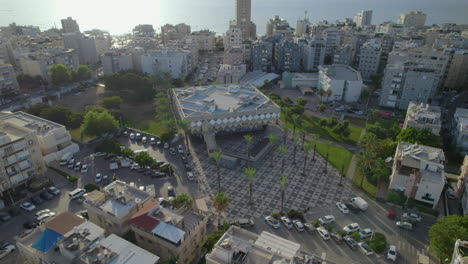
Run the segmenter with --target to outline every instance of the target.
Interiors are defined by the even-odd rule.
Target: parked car
[[[239,218],[234,222],[234,226],[235,225],[242,228],[246,228],[254,226],[254,222],[253,219],[243,218]]]
[[[411,223],[403,221],[398,221],[397,220],[396,225],[399,227],[403,229],[411,230],[413,229],[413,225]]]
[[[106,153],[104,152],[97,152],[93,155],[96,157],[101,157],[106,155]]]
[[[41,193],[40,196],[42,199],[46,200],[50,200],[54,198],[54,195],[48,192],[49,191],[45,191]]]
[[[154,137],[151,137],[150,139],[150,143],[151,145],[155,145],[156,143],[156,141]]]
[[[337,202],[336,205],[341,212],[345,214],[349,213],[349,210],[345,204],[341,202]]]
[[[49,210],[51,209],[42,209],[44,210],[37,211],[35,214],[35,216],[36,218],[44,214],[52,212]]]
[[[330,235],[328,231],[324,228],[322,227],[321,227],[317,228],[318,235],[319,234],[322,238],[324,240],[328,240],[330,239]]]
[[[287,229],[291,229],[293,228],[293,224],[291,220],[288,217],[285,216],[281,217],[282,224],[283,223],[286,227]]]
[[[142,137],[140,133],[136,133],[135,139],[137,140],[141,140],[141,136]]]
[[[102,178],[101,173],[97,173],[95,177],[95,181],[96,183],[100,183],[102,180]]]
[[[356,250],[358,246],[357,242],[351,237],[349,236],[345,236],[343,239],[346,243],[352,250]]]
[[[395,245],[390,245],[387,252],[386,257],[389,260],[396,261],[397,256],[396,247]]]
[[[192,181],[194,180],[194,176],[193,172],[189,171],[187,171],[187,178]]]
[[[412,223],[417,223],[421,222],[421,216],[415,213],[403,213],[402,218],[404,221]]]
[[[334,222],[335,221],[335,217],[332,215],[326,215],[328,216],[321,217],[319,220],[319,222],[323,225]]]
[[[348,225],[343,228],[344,231],[348,234],[355,232],[358,232],[360,229],[360,227],[358,223],[352,223]]]
[[[130,133],[129,138],[132,140],[136,139],[135,138],[135,134],[134,133]]]
[[[88,168],[87,164],[84,164],[81,169],[81,173],[87,173],[88,169]]]
[[[373,231],[371,229],[367,228],[365,229],[360,231],[359,234],[360,238],[363,239],[370,237],[373,235]]]
[[[298,232],[303,232],[304,230],[304,226],[302,222],[300,220],[296,219],[294,221],[293,219],[293,224],[295,228]]]
[[[168,186],[167,190],[169,199],[171,198],[175,198],[176,196],[173,186]]]
[[[169,147],[169,145],[166,141],[164,144],[164,149],[168,149]]]
[[[275,219],[271,216],[267,216],[266,215],[265,220],[272,228],[276,229],[280,228],[280,223]]]
[[[142,142],[143,144],[147,143],[147,137],[146,136],[142,138]]]
[[[304,223],[305,230],[309,233],[311,234],[315,234],[316,230],[315,226],[313,224],[309,223]]]
[[[183,163],[187,165],[188,163],[187,158],[183,155],[181,155],[181,159]]]
[[[170,148],[170,150],[169,151],[171,155],[176,155],[176,152],[175,148]]]
[[[36,205],[39,205],[43,203],[44,201],[39,197],[41,196],[34,196],[31,198],[31,202]]]
[[[49,213],[43,214],[36,218],[36,220],[40,223],[46,222],[47,221],[54,217],[56,214],[55,212],[51,212]]]
[[[330,235],[333,240],[336,240],[334,241],[338,244],[340,244],[344,241],[343,240],[342,236],[335,232]]]
[[[81,168],[81,162],[77,162],[75,165],[74,169],[75,171],[79,171]]]
[[[178,152],[179,154],[183,154],[184,152],[184,150],[182,146],[183,145],[179,145],[178,148]]]
[[[358,242],[358,245],[361,250],[364,254],[368,256],[373,254],[373,251],[372,250],[368,244],[364,242],[360,242],[359,244]]]
[[[102,178],[101,182],[104,186],[105,185],[109,184],[109,176],[108,175],[104,175]]]
[[[28,221],[23,223],[23,227],[26,229],[32,229],[38,226],[38,222],[36,221]]]
[[[17,248],[13,245],[8,243],[5,246],[4,244],[2,248],[0,248],[0,259],[2,259],[15,250]]]
[[[124,137],[128,137],[129,134],[128,131],[124,131],[123,134]]]
[[[34,211],[32,210],[36,209],[35,205],[29,202],[25,202],[21,204],[20,207],[25,210],[28,211]]]
[[[50,193],[55,196],[56,196],[60,195],[61,191],[55,187],[53,186],[50,187],[49,188],[48,186],[47,191]]]
[[[75,161],[76,160],[72,159],[68,162],[68,166],[66,166],[70,169],[73,169],[75,165]]]
[[[12,217],[9,213],[5,212],[0,212],[0,221],[5,222],[9,221]]]
[[[350,203],[345,203],[345,205],[348,209],[350,211],[354,213],[358,213],[362,211],[357,207]]]
[[[161,178],[166,176],[166,174],[162,172],[156,171],[150,176],[153,178]]]

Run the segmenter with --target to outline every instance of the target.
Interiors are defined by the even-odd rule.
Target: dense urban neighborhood
[[[395,21],[373,23],[373,10],[365,10],[337,20],[312,22],[306,14],[294,25],[274,13],[264,26],[254,24],[251,0],[235,0],[235,10],[226,13],[226,19],[233,18],[225,32],[219,33],[206,29],[195,31],[186,23],[161,25],[139,24],[129,34],[113,35],[102,29],[81,30],[77,20],[68,17],[61,20],[61,26],[48,29],[12,23],[0,29],[0,263],[155,264],[258,264],[373,263],[468,264],[468,24],[427,24],[427,14],[416,10],[395,15]],[[265,35],[256,34],[258,27],[265,27]]]

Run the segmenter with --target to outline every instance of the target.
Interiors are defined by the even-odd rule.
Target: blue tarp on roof
[[[46,253],[47,252],[51,249],[62,236],[62,235],[53,230],[46,228],[45,230],[35,243],[31,246],[34,248],[41,251]]]

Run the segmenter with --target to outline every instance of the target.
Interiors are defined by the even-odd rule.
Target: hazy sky
[[[70,16],[77,20],[82,30],[97,28],[108,30],[114,34],[129,32],[136,24],[152,24],[157,28],[166,23],[174,23],[185,22],[191,25],[194,30],[209,28],[217,32],[224,32],[228,28],[229,20],[234,19],[234,0],[107,0],[0,0],[0,26],[4,26],[14,21],[19,25],[30,24],[37,25],[44,29],[54,26],[61,27],[60,19]],[[263,33],[267,19],[276,14],[288,20],[293,28],[298,18],[304,17],[304,11],[307,10],[309,19],[313,21],[342,19],[348,17],[363,9],[370,9],[374,10],[373,22],[395,21],[400,13],[415,10],[420,10],[428,14],[428,24],[449,22],[458,23],[468,23],[468,0],[252,0],[252,17],[257,26],[258,33]]]

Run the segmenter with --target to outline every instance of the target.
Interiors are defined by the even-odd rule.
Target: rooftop
[[[323,66],[319,66],[320,71],[322,74],[322,72],[326,74],[329,78],[336,80],[340,80],[357,81],[362,80],[360,73],[348,65],[334,64],[335,65]]]
[[[274,73],[268,73],[261,71],[252,71],[254,72],[249,72],[247,73],[243,76],[242,77],[239,82],[244,85],[246,85],[249,83],[256,87],[259,86],[263,86],[265,81],[271,81],[279,77],[280,76]]]
[[[427,146],[423,145],[413,144],[404,142],[400,142],[398,148],[400,153],[398,153],[401,157],[401,159],[406,158],[410,158],[416,160],[423,160],[438,163],[442,163],[445,159],[444,153],[442,149]]]
[[[0,121],[4,121],[29,130],[36,133],[39,136],[43,136],[51,132],[55,129],[63,128],[64,126],[42,118],[20,111],[5,115],[0,116]]]
[[[271,252],[276,255],[283,257],[291,261],[300,248],[300,244],[291,241],[278,236],[268,232],[264,231],[260,235],[255,242],[255,246],[265,249]]]
[[[436,106],[432,106],[428,104],[411,102],[410,103],[408,107],[407,114],[406,118],[413,121],[425,123],[430,123],[434,125],[439,125],[441,124],[440,115],[441,117],[441,112],[440,107]]]
[[[246,85],[215,85],[198,87],[182,88],[172,89],[178,101],[178,106],[182,111],[185,117],[189,117],[202,116],[208,114],[217,114],[233,112],[252,111],[270,107],[278,107],[277,105],[252,85],[244,84]]]

